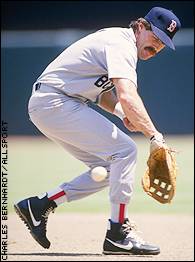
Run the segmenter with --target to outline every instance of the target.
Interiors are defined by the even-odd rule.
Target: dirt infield
[[[56,212],[56,214],[51,214],[48,221],[48,237],[52,243],[52,245],[49,250],[41,248],[32,238],[21,220],[14,214],[9,214],[8,231],[9,238],[8,241],[8,261],[194,261],[194,227],[193,216],[179,215],[135,214],[131,217],[137,224],[142,233],[143,238],[149,242],[160,246],[161,250],[161,254],[154,256],[135,256],[119,255],[121,256],[102,255],[102,245],[105,235],[107,224],[107,216],[100,214],[69,214]]]

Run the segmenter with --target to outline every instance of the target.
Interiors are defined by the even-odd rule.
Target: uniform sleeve
[[[137,75],[136,71],[137,57],[136,50],[131,50],[128,45],[123,45],[119,43],[114,43],[116,44],[109,44],[105,46],[105,51],[106,59],[108,74],[109,79],[114,78],[123,78],[130,79],[137,87]]]

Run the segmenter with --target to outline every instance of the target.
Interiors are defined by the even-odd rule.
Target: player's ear
[[[137,31],[138,35],[144,28],[145,30],[145,27],[143,23],[142,22],[138,22]]]

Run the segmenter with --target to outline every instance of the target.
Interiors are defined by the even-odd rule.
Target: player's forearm
[[[146,110],[142,101],[139,96],[135,97],[137,96],[131,97],[133,96],[125,98],[123,97],[119,99],[121,103],[123,109],[127,117],[131,123],[147,137],[151,137],[158,132],[152,122]]]
[[[116,87],[117,91],[118,98],[120,102],[124,112],[126,116],[133,125],[134,126],[147,137],[151,137],[159,133],[152,122],[151,118],[148,114],[146,109],[141,98],[137,92],[137,88],[134,85],[134,84],[127,80],[127,81],[118,82]]]

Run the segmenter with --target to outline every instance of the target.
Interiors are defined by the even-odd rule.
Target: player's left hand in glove
[[[151,137],[150,154],[147,162],[147,166],[148,166],[144,175],[142,178],[142,185],[145,192],[156,200],[161,203],[170,203],[173,198],[175,194],[176,188],[176,179],[177,173],[176,164],[176,160],[174,152],[166,145],[163,138],[159,136],[155,142],[155,137]]]

